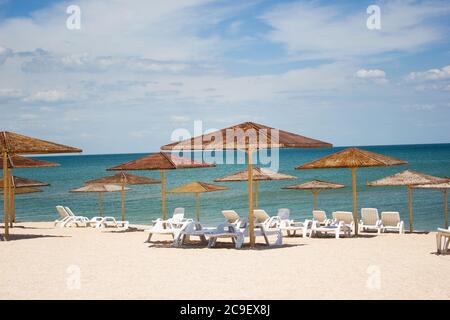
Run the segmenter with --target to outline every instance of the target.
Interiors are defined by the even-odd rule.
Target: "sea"
[[[49,187],[42,187],[43,192],[16,196],[16,221],[53,221],[58,217],[55,206],[60,205],[69,206],[75,214],[90,217],[98,215],[98,195],[94,193],[69,193],[71,189],[83,186],[85,181],[113,174],[105,169],[147,155],[139,154],[81,155],[34,157],[59,163],[59,167],[14,170],[14,175],[49,183]],[[344,184],[346,188],[334,190],[325,190],[318,194],[317,209],[325,210],[330,217],[333,211],[352,211],[351,170],[346,169],[296,170],[296,166],[344,149],[344,146],[328,149],[289,149],[279,150],[279,172],[295,176],[298,179],[283,181],[262,181],[259,185],[259,207],[272,215],[276,214],[278,208],[290,208],[291,217],[297,220],[311,219],[313,206],[313,197],[311,192],[302,190],[286,190],[281,187],[318,179]],[[358,208],[371,207],[383,211],[398,211],[407,226],[409,221],[407,187],[368,187],[366,183],[407,169],[414,170],[435,176],[450,177],[450,144],[423,144],[412,145],[366,146],[360,148],[408,161],[407,165],[389,167],[361,168],[357,170],[357,190]],[[233,209],[243,216],[247,216],[247,182],[228,182],[218,184],[228,187],[229,190],[200,194],[200,221],[206,225],[215,225],[224,221],[221,210]],[[132,185],[126,193],[126,219],[132,223],[147,224],[161,216],[161,185]],[[418,230],[433,230],[444,225],[443,193],[438,190],[413,189],[413,218],[414,228]],[[247,169],[245,164],[218,164],[214,168],[166,170],[166,190],[194,181],[214,183],[214,179]],[[167,193],[167,209],[170,216],[175,207],[185,207],[186,216],[195,219],[195,194],[177,194]],[[105,215],[121,218],[121,192],[103,194],[103,204]],[[135,171],[130,173],[160,179],[160,171]]]

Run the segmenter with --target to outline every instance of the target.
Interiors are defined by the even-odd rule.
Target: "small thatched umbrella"
[[[41,190],[36,188],[28,187],[21,187],[23,188],[18,188],[15,190],[15,194],[18,195],[34,193],[44,192]],[[0,193],[3,193],[3,187],[0,191]]]
[[[154,179],[136,175],[121,172],[114,175],[92,180],[85,182],[85,184],[117,184],[121,185],[122,189],[122,221],[125,221],[125,185],[139,185],[158,184],[162,181]]]
[[[163,150],[192,150],[196,151],[211,150],[241,150],[247,152],[248,192],[248,217],[250,230],[250,245],[254,246],[255,242],[254,229],[253,194],[253,175],[252,158],[253,152],[260,149],[283,148],[315,148],[332,147],[332,144],[274,128],[253,122],[245,122],[240,124],[189,139],[165,145],[160,148]]]
[[[368,183],[367,186],[406,186],[408,190],[409,222],[410,220],[410,232],[413,232],[413,216],[412,199],[412,188],[417,185],[428,184],[445,183],[447,179],[437,177],[421,173],[411,170],[406,170],[390,176],[374,181]]]
[[[134,160],[106,169],[110,171],[144,170],[160,170],[161,178],[162,207],[162,217],[165,221],[167,219],[166,202],[165,179],[165,170],[185,169],[192,168],[199,168],[214,167],[214,164],[201,163],[185,157],[179,157],[169,153],[159,152]]]
[[[89,184],[83,187],[71,190],[70,192],[79,193],[88,193],[93,192],[98,193],[98,203],[100,216],[103,216],[102,197],[102,193],[107,192],[121,192],[122,190],[122,186],[118,185],[108,184]],[[125,190],[129,190],[129,188],[125,188]]]
[[[300,184],[289,186],[284,187],[281,189],[298,190],[308,190],[312,192],[313,193],[314,203],[314,210],[316,210],[317,206],[317,195],[320,191],[330,189],[338,189],[343,188],[346,186],[342,184],[340,184],[319,180],[312,180]]]
[[[71,153],[82,152],[82,149],[75,148],[38,139],[6,131],[0,132],[0,150],[2,157],[3,174],[4,178],[8,178],[10,174],[8,166],[8,161],[9,157],[21,154],[41,154],[64,153]],[[9,179],[4,179],[4,212],[5,238],[9,235],[8,221],[9,219],[8,214],[10,203],[9,205],[10,190]]]
[[[203,193],[219,191],[228,190],[228,188],[227,187],[201,182],[196,181],[196,182],[189,183],[172,189],[168,192],[173,193],[195,193],[196,203],[196,211],[197,221],[200,221],[199,197],[199,193]]]
[[[428,184],[415,186],[414,188],[433,189],[439,190],[439,191],[443,192],[444,198],[444,212],[445,222],[444,224],[445,228],[448,228],[448,210],[447,197],[447,193],[450,188],[450,179],[447,178],[449,182],[434,184]]]
[[[406,164],[408,162],[405,161],[389,157],[369,151],[356,148],[349,148],[297,167],[295,169],[314,169],[337,168],[350,168],[352,172],[353,205],[353,214],[355,226],[358,226],[358,212],[357,207],[356,184],[356,168],[363,167],[370,167],[393,166]],[[359,228],[355,228],[355,233],[357,234]]]
[[[271,170],[267,168],[254,167],[252,171],[253,173],[253,177],[255,192],[255,208],[258,208],[259,204],[258,201],[259,195],[258,197],[259,189],[259,181],[285,180],[296,179],[296,177]],[[244,181],[248,181],[248,170],[244,170],[224,177],[213,180],[216,182],[231,182]]]

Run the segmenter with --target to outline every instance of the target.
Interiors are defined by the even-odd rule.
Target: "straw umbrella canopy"
[[[98,193],[98,203],[100,216],[104,215],[102,204],[102,194],[106,192],[121,192],[122,190],[122,186],[118,185],[110,184],[89,184],[87,185],[76,189],[70,190],[70,192],[77,193]],[[125,188],[125,190],[129,190],[129,188]]]
[[[169,170],[214,167],[216,165],[195,161],[189,158],[177,156],[173,154],[162,152],[154,153],[141,158],[118,165],[108,169],[108,171],[117,171],[140,170],[159,170],[161,177],[162,208],[162,217],[165,221],[167,219],[166,202],[165,179],[165,171]]]
[[[450,188],[450,179],[446,178],[449,180],[445,183],[431,184],[418,185],[413,188],[431,189],[435,189],[440,191],[443,192],[444,198],[444,216],[445,220],[444,224],[445,228],[448,228],[448,210],[447,197],[447,193]]]
[[[8,157],[20,154],[41,154],[64,153],[69,153],[82,152],[82,150],[64,145],[51,142],[30,137],[7,131],[2,131],[0,134],[0,151],[2,155],[3,165],[3,176],[7,178],[9,176]],[[9,235],[8,221],[9,219],[8,214],[10,203],[9,205],[10,189],[8,179],[4,179],[4,212],[5,238]]]
[[[154,179],[136,175],[121,172],[111,176],[107,176],[102,178],[91,180],[84,183],[87,184],[117,184],[121,185],[122,189],[122,221],[125,221],[125,185],[137,185],[158,184],[162,181]]]
[[[254,186],[255,192],[255,208],[258,208],[259,204],[258,202],[259,198],[259,181],[285,180],[296,179],[296,177],[271,170],[267,168],[254,167],[252,171],[253,175]],[[231,182],[244,181],[248,181],[248,169],[243,171],[237,172],[233,174],[220,178],[213,180],[216,182]]]
[[[18,188],[15,190],[15,194],[20,195],[25,194],[36,193],[43,192],[43,190],[35,188],[29,187],[20,187],[22,188]],[[0,193],[3,193],[3,187],[0,191]]]
[[[296,169],[315,169],[338,168],[350,168],[352,173],[353,208],[354,222],[356,226],[358,223],[357,196],[356,191],[356,169],[363,167],[372,167],[393,166],[406,164],[408,162],[405,161],[385,156],[380,154],[357,148],[348,148],[314,161],[296,167]],[[354,233],[358,234],[358,228],[356,228]]]
[[[412,194],[412,190],[413,186],[427,184],[445,183],[448,179],[433,176],[411,170],[406,170],[401,172],[400,172],[375,181],[370,182],[366,185],[371,186],[406,186],[408,190],[408,202],[409,212],[410,232],[413,233],[413,221]]]
[[[284,187],[281,189],[298,190],[308,190],[312,192],[313,193],[314,205],[313,207],[315,211],[317,207],[317,195],[320,191],[330,189],[338,189],[346,187],[344,186],[346,185],[320,180],[312,180],[300,184],[289,186]]]
[[[211,184],[203,182],[195,181],[197,182],[192,182],[169,190],[170,193],[195,193],[196,203],[196,213],[197,221],[200,221],[199,197],[199,193],[205,193],[219,191],[228,190],[228,188],[223,186]]]
[[[245,122],[240,124],[189,139],[165,145],[160,148],[164,150],[242,150],[247,153],[248,191],[248,214],[250,230],[250,245],[253,246],[255,242],[254,231],[253,198],[253,178],[252,155],[255,150],[275,148],[313,148],[332,147],[332,144],[274,128],[253,122]]]

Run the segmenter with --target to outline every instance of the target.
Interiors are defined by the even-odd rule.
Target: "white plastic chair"
[[[318,221],[320,225],[328,225],[332,223],[332,220],[327,218],[326,212],[322,210],[314,210],[312,211],[313,217],[313,221]]]
[[[355,234],[355,227],[356,229],[354,222],[353,214],[352,212],[344,211],[336,211],[332,213],[333,220],[332,224],[336,224],[342,221],[345,226],[349,227],[352,233]]]
[[[449,246],[450,242],[450,227],[447,229],[439,228],[438,227],[436,236],[437,244],[437,251],[439,254],[443,254],[448,253]]]
[[[381,233],[382,229],[382,222],[379,217],[378,210],[375,208],[362,208],[361,211],[361,218],[359,226],[359,231],[372,230],[376,230],[378,234]]]
[[[400,216],[399,212],[389,211],[385,211],[381,213],[382,232],[388,231],[392,231],[397,232],[400,234],[404,234],[404,222],[400,220]]]

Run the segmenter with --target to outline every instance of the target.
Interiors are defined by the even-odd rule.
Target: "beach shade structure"
[[[106,192],[122,192],[123,188],[123,187],[119,185],[109,184],[89,184],[87,185],[76,189],[70,190],[70,192],[77,193],[98,193],[98,204],[100,216],[104,217],[104,213],[102,203],[102,194]],[[124,190],[129,190],[129,188],[125,187]]]
[[[413,219],[412,196],[412,188],[417,185],[443,183],[447,182],[447,179],[433,176],[411,170],[406,170],[383,178],[375,181],[370,182],[366,185],[371,186],[403,186],[407,187],[408,191],[409,222],[410,226],[410,232],[413,233]]]
[[[119,184],[122,188],[122,221],[125,221],[125,185],[139,185],[158,184],[162,181],[154,179],[136,175],[122,172],[116,174],[92,180],[85,182],[85,184]]]
[[[336,183],[319,180],[312,180],[299,184],[290,186],[282,187],[282,189],[295,190],[308,190],[312,192],[313,194],[313,207],[315,211],[317,208],[317,194],[323,190],[336,189],[344,188],[345,186],[346,185]]]
[[[240,124],[177,142],[165,145],[160,148],[163,150],[172,150],[195,151],[212,150],[216,151],[233,150],[240,150],[246,152],[247,156],[248,190],[248,213],[250,241],[250,245],[254,246],[255,240],[254,231],[253,198],[253,175],[252,156],[253,152],[262,149],[299,148],[315,148],[332,147],[332,144],[278,129],[252,122],[245,122]]]
[[[191,158],[177,156],[173,154],[162,152],[154,153],[135,160],[130,161],[107,169],[108,171],[121,170],[119,171],[140,170],[159,170],[161,177],[162,210],[162,216],[163,220],[167,220],[166,202],[165,179],[165,171],[170,170],[194,168],[201,168],[214,167],[214,164],[209,164],[192,160]]]
[[[408,162],[401,160],[385,156],[380,154],[357,148],[348,148],[322,158],[296,167],[296,169],[325,169],[329,168],[333,169],[338,168],[350,168],[352,173],[353,212],[353,215],[355,226],[359,225],[358,224],[357,194],[356,189],[356,168],[373,167],[381,167],[402,165]],[[355,228],[355,234],[358,234],[358,228]]]
[[[15,194],[18,195],[26,194],[37,193],[44,192],[40,189],[29,187],[21,187],[23,188],[18,188],[15,190]],[[3,193],[3,189],[1,189],[0,192]]]
[[[8,156],[7,158],[8,169],[13,170],[11,169],[30,168],[34,168],[55,167],[60,166],[60,164],[52,162],[41,160],[26,157],[14,155],[15,156]],[[1,162],[0,165],[0,169],[3,169],[3,162]]]
[[[414,186],[414,188],[431,189],[435,189],[440,191],[443,192],[444,198],[444,226],[447,230],[448,226],[448,212],[447,193],[450,188],[450,178],[445,178],[449,181],[443,183],[431,184],[427,184]]]
[[[197,221],[200,221],[199,197],[199,193],[205,193],[219,191],[228,190],[228,188],[223,186],[211,184],[203,182],[195,181],[197,182],[192,182],[169,190],[169,193],[195,193],[196,207],[196,213]]]
[[[259,181],[263,181],[284,180],[296,179],[296,177],[271,170],[267,168],[254,167],[252,171],[253,175],[254,186],[255,208],[258,209],[259,205]],[[248,181],[248,169],[243,171],[237,172],[233,174],[220,178],[213,180],[216,182],[227,182]]]
[[[8,178],[10,174],[9,169],[8,162],[10,158],[22,154],[42,154],[65,153],[77,153],[83,151],[80,149],[35,138],[7,131],[2,131],[0,134],[0,150],[2,157],[3,177]],[[9,206],[10,190],[9,179],[4,179],[4,212],[5,238],[7,238],[9,234],[8,219],[9,221]]]

